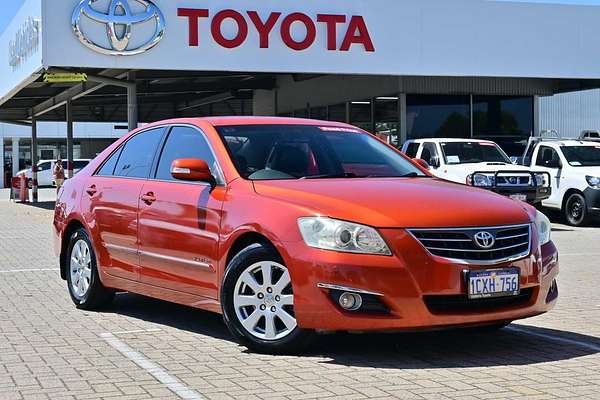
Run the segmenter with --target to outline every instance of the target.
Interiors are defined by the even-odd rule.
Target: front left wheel
[[[104,287],[99,278],[96,257],[91,242],[87,233],[82,227],[71,236],[69,244],[66,261],[67,275],[67,283],[71,299],[80,309],[89,310],[99,309],[108,305],[112,302],[115,294],[114,290]]]
[[[300,352],[307,344],[311,336],[311,332],[300,328],[296,321],[294,307],[294,296],[290,274],[279,254],[270,246],[262,244],[254,244],[244,249],[233,258],[229,264],[224,279],[221,292],[221,300],[224,318],[229,329],[236,339],[253,351],[271,354],[294,354]]]

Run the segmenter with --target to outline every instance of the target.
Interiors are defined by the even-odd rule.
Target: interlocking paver
[[[560,301],[554,312],[519,323],[526,331],[506,330],[490,335],[451,332],[422,334],[360,335],[337,334],[320,337],[308,354],[298,357],[274,357],[248,353],[231,339],[220,316],[130,294],[120,294],[112,307],[102,312],[86,312],[75,309],[68,296],[64,282],[60,280],[51,247],[50,226],[53,212],[36,207],[0,202],[0,399],[173,399],[178,397],[153,376],[125,357],[101,338],[102,333],[110,332],[184,384],[208,399],[387,399],[515,399],[597,398],[600,391],[600,353],[600,319],[600,275],[597,270],[600,249],[593,248],[600,239],[600,229],[564,229],[553,234],[561,252]],[[527,332],[554,336],[587,343],[588,347],[545,339]]]

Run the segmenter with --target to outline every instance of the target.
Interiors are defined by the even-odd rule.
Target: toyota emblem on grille
[[[105,13],[92,6],[100,0],[81,0],[75,9],[72,16],[72,27],[75,34],[82,44],[94,51],[107,55],[133,55],[140,54],[156,46],[163,39],[165,32],[165,19],[159,8],[150,0],[111,0]],[[108,41],[90,38],[82,28],[82,17],[86,17],[91,21],[105,25],[108,37]],[[155,29],[146,42],[136,41],[134,45],[131,40],[135,33],[134,26],[142,23],[154,23]],[[135,13],[131,4],[137,4],[142,11]]]
[[[481,231],[476,233],[473,238],[474,243],[480,248],[483,249],[489,249],[493,247],[495,243],[495,239],[494,235],[489,232],[485,231]]]

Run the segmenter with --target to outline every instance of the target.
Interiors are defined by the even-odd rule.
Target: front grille
[[[527,256],[530,250],[530,225],[525,225],[483,228],[430,229],[416,229],[408,231],[432,254],[444,258],[474,263],[495,263]],[[482,232],[491,234],[495,239],[495,243],[489,248],[481,248],[476,244],[475,236]]]
[[[505,308],[509,308],[527,305],[530,302],[534,292],[534,288],[527,288],[522,290],[519,294],[515,296],[475,299],[469,299],[467,295],[432,295],[424,296],[424,301],[429,311],[434,314],[472,312],[498,310]]]
[[[533,186],[532,181],[532,177],[530,173],[524,174],[516,174],[504,175],[499,172],[496,176],[496,186],[501,187],[526,186]]]

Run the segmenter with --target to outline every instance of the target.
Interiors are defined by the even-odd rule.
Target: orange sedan
[[[60,190],[54,218],[55,250],[60,259],[61,274],[77,307],[90,310],[108,305],[116,291],[127,291],[221,313],[232,334],[247,347],[260,352],[289,353],[300,351],[316,331],[396,331],[467,327],[500,328],[517,319],[530,317],[550,310],[557,299],[558,254],[550,236],[549,219],[529,205],[490,192],[433,178],[421,161],[410,160],[394,148],[358,128],[339,123],[285,118],[229,117],[162,121],[133,131],[111,146]]]

